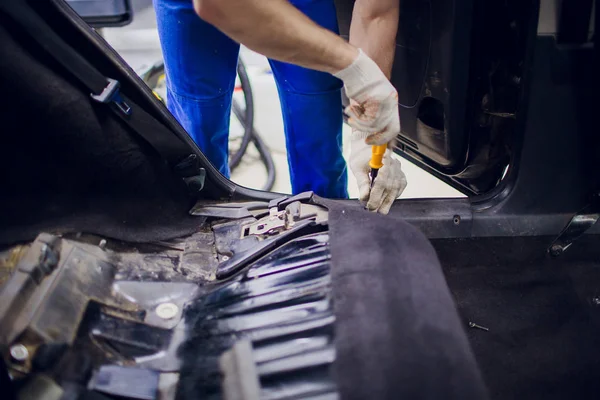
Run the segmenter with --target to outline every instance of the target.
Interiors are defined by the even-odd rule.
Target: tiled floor
[[[283,131],[283,125],[277,90],[267,60],[262,56],[243,48],[241,56],[246,64],[253,91],[255,104],[255,128],[269,146],[275,162],[277,178],[273,190],[282,193],[290,193],[289,173],[287,167],[285,141]],[[137,10],[132,23],[124,28],[103,29],[103,34],[106,39],[136,71],[160,59],[161,53],[153,11],[147,0],[134,0],[134,6]],[[401,198],[464,197],[461,193],[406,160],[401,160],[409,184]],[[232,175],[232,180],[241,185],[253,188],[261,188],[266,178],[266,171],[259,159],[256,150],[251,147],[242,162]],[[348,189],[351,197],[356,197],[358,192],[354,178],[350,172]],[[241,135],[242,129],[240,124],[232,117],[231,136]],[[348,138],[350,127],[344,126],[344,156],[348,157],[349,153]]]

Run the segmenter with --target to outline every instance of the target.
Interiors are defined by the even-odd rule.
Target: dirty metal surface
[[[150,249],[139,246],[115,254],[114,258],[118,271],[115,280],[186,282],[202,283],[214,280],[218,262],[213,231],[208,227],[188,237],[160,244]]]

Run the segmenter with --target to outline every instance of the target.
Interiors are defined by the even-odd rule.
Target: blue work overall
[[[165,63],[167,79],[167,106],[209,159],[225,176],[229,177],[228,156],[228,143],[231,105],[235,82],[239,45],[211,25],[200,19],[194,12],[192,0],[154,0],[160,39]],[[276,61],[269,60],[277,84],[284,122],[287,152],[293,194],[311,190],[325,198],[347,198],[347,176],[346,165],[342,155],[342,109],[340,91],[343,83],[331,75]],[[335,8],[333,0],[294,0],[290,2],[318,24],[336,33],[338,29]]]

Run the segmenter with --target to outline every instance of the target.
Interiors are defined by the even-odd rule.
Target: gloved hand
[[[400,122],[398,108],[398,95],[395,89],[374,61],[369,58],[363,51],[359,49],[359,54],[355,61],[348,67],[334,74],[337,77],[343,81],[346,94],[350,100],[350,104],[345,111],[349,118],[348,123],[355,130],[368,133],[365,139],[368,145],[383,145],[393,140],[400,131]]]
[[[361,202],[366,203],[367,210],[376,211],[382,214],[388,214],[393,203],[401,194],[407,186],[407,181],[405,175],[402,170],[400,161],[392,157],[390,149],[386,150],[383,160],[383,166],[379,171],[376,179],[373,188],[370,187],[370,169],[369,162],[371,158],[372,151],[372,147],[365,143],[366,133],[353,130],[351,140],[351,152],[349,162],[351,170],[355,176],[359,187],[359,198]]]

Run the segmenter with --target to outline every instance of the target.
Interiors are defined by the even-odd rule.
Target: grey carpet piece
[[[337,358],[333,369],[343,399],[486,399],[487,392],[435,252],[428,240],[414,227],[404,222],[364,211],[360,207],[344,206],[332,201],[317,199],[317,202],[325,203],[330,210],[333,300],[336,317],[336,340]]]

